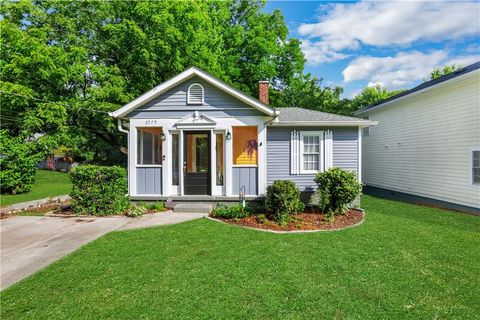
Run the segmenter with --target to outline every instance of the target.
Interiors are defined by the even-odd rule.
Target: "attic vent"
[[[198,83],[194,83],[188,88],[187,99],[187,103],[190,104],[203,104],[204,102],[204,91],[203,87],[199,84]]]

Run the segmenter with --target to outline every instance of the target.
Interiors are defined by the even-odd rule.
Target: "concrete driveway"
[[[148,215],[135,219],[123,217],[107,218],[84,218],[70,217],[66,218],[52,217],[16,216],[0,221],[0,291],[84,245],[111,231],[118,230],[123,230],[178,223],[189,220],[201,218],[206,215],[199,213],[180,213],[166,212],[153,215]]]

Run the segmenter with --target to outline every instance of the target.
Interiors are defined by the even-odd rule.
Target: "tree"
[[[2,34],[0,63],[2,100],[2,115],[6,121],[9,132],[43,133],[42,139],[50,149],[64,144],[96,162],[118,162],[122,157],[118,151],[126,144],[125,136],[117,131],[115,122],[108,114],[142,93],[191,66],[195,65],[241,90],[256,96],[258,79],[270,79],[272,83],[272,104],[276,105],[303,79],[304,57],[298,40],[287,38],[288,30],[279,11],[268,13],[263,12],[264,1],[184,1],[180,2],[162,1],[93,1],[75,2],[49,0],[5,2],[0,9]]]
[[[459,70],[463,68],[462,67],[461,65],[451,64],[453,65],[449,65],[442,67],[444,68],[436,68],[431,72],[430,76],[430,80],[434,80],[435,79],[451,73]]]
[[[349,101],[348,106],[349,111],[352,115],[356,111],[370,105],[376,104],[397,94],[404,90],[388,91],[387,88],[377,85],[375,86],[371,86],[365,88],[351,100]]]

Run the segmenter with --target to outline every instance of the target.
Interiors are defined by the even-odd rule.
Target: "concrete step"
[[[203,203],[196,203],[192,202],[194,203],[180,203],[176,204],[174,208],[174,212],[181,213],[203,213],[210,214],[213,208],[213,204]]]

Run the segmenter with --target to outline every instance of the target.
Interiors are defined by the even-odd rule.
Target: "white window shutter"
[[[291,133],[290,152],[291,150],[290,161],[290,173],[293,175],[298,175],[300,172],[300,151],[301,153],[300,146],[300,132],[292,129]]]
[[[324,148],[325,152],[324,161],[324,166],[325,170],[327,170],[333,167],[333,136],[332,131],[329,130],[324,132]]]

